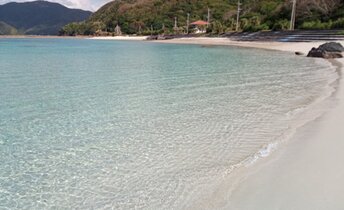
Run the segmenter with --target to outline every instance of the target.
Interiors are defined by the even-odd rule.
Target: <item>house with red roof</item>
[[[193,32],[196,33],[206,33],[206,30],[209,24],[208,22],[202,20],[198,20],[198,21],[193,22],[190,24],[193,28]]]

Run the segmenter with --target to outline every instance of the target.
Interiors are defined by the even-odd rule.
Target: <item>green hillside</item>
[[[14,35],[18,34],[18,31],[13,27],[9,25],[4,22],[0,21],[0,35]]]
[[[123,33],[130,34],[150,34],[152,28],[154,33],[173,33],[174,17],[177,17],[178,23],[179,31],[184,31],[188,12],[190,16],[191,21],[200,20],[206,20],[208,7],[210,9],[211,15],[211,26],[208,32],[217,33],[221,33],[234,30],[236,26],[237,0],[171,0],[167,1],[159,0],[116,0],[105,5],[90,17],[90,19],[82,23],[74,23],[64,27],[61,33],[67,35],[83,34],[87,35],[92,34],[110,34],[114,32],[116,25],[120,26]],[[281,30],[288,29],[292,4],[290,0],[242,0],[242,8],[240,20],[240,29],[246,31],[269,30]],[[296,28],[313,29],[344,28],[344,2],[341,0],[298,0]]]

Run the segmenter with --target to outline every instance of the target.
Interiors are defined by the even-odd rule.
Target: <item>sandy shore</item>
[[[241,42],[229,40],[228,38],[209,38],[205,37],[203,38],[185,38],[166,40],[159,40],[154,42],[162,43],[181,44],[193,44],[202,45],[225,46],[234,46],[252,48],[256,48],[274,50],[294,52],[301,52],[307,54],[312,47],[317,46],[325,42],[306,42],[302,43],[298,42],[293,43],[289,42]]]
[[[282,145],[273,153],[268,157],[261,160],[253,166],[241,169],[230,177],[237,181],[233,191],[226,195],[229,202],[216,207],[224,209],[243,209],[247,210],[260,209],[269,210],[277,209],[281,210],[298,209],[324,209],[339,210],[344,208],[344,201],[343,197],[344,193],[344,164],[341,163],[344,161],[344,140],[343,142],[344,131],[343,127],[344,121],[344,98],[343,81],[340,79],[336,92],[327,101],[328,111],[320,117],[313,121],[298,129],[295,135],[289,141]],[[343,58],[337,64],[339,69],[344,64]]]
[[[243,167],[223,179],[223,184],[213,194],[210,198],[205,198],[193,208],[214,209],[267,210],[283,210],[327,209],[336,210],[344,209],[344,163],[344,128],[344,83],[340,78],[336,85],[336,92],[326,100],[327,111],[315,120],[298,129],[295,135],[286,143],[279,145],[278,149],[270,155],[249,166]],[[224,38],[188,38],[174,40],[156,41],[163,43],[235,46],[287,51],[293,53],[297,51],[305,54],[313,47],[322,44],[321,42],[303,43],[288,43],[238,42],[230,41]],[[342,67],[344,63],[344,58],[332,62],[338,69],[339,74],[342,74]]]
[[[117,36],[109,37],[111,36],[107,36],[103,37],[92,37],[88,39],[103,40],[119,40],[136,41],[141,41],[146,40],[148,36]]]
[[[36,39],[84,39],[103,40],[126,40],[131,41],[129,40],[136,41],[142,41],[146,40],[148,36],[104,36],[55,36],[51,35],[47,36],[33,35],[2,35],[4,36],[0,36],[0,39],[25,39],[29,38]]]
[[[80,39],[91,38],[88,36],[66,36],[48,35],[0,35],[0,39]]]

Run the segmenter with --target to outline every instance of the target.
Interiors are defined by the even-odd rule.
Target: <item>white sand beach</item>
[[[153,42],[163,43],[184,44],[212,45],[215,46],[233,46],[253,48],[267,49],[272,50],[276,50],[294,52],[301,52],[307,54],[309,50],[313,47],[319,46],[325,42],[249,42],[233,41],[227,38],[214,38],[202,37],[200,38],[185,38],[166,40],[158,40]]]
[[[344,163],[344,128],[344,83],[341,77],[334,86],[336,90],[333,95],[324,101],[327,111],[319,117],[314,115],[316,119],[299,128],[294,136],[286,142],[282,144],[270,155],[259,160],[254,164],[241,168],[223,179],[223,183],[210,198],[206,198],[190,208],[196,209],[218,209],[263,210],[283,210],[327,209],[336,210],[344,209]],[[166,43],[235,46],[287,51],[293,53],[297,51],[305,54],[313,47],[319,46],[322,42],[293,43],[267,42],[237,42],[222,38],[185,38],[157,42]],[[331,61],[333,65],[337,66],[340,76],[343,70],[344,58]]]
[[[131,41],[141,41],[146,40],[148,36],[101,36],[97,37],[92,37],[88,39],[103,40],[121,40],[126,41],[124,40]]]
[[[40,37],[22,37],[29,40],[8,39],[2,41],[2,47],[5,51],[1,55],[2,74],[1,83],[2,131],[0,138],[2,167],[0,175],[4,181],[0,205],[8,209],[22,209],[31,205],[34,209],[56,208],[67,208],[164,209],[287,210],[327,209],[334,210],[344,209],[344,128],[344,83],[342,77],[344,59],[330,60],[297,57],[295,50],[304,54],[323,43],[237,42],[224,38],[191,38],[149,42],[137,37],[96,37],[102,40],[139,40],[120,42],[114,41],[94,41],[86,45],[88,37],[75,37],[70,40],[63,37],[57,37],[50,40],[39,40]],[[193,44],[206,45],[206,47],[174,46],[170,47],[158,43]],[[208,45],[243,47],[248,49],[227,49]],[[186,97],[194,99],[185,102]],[[273,135],[265,135],[274,130]]]

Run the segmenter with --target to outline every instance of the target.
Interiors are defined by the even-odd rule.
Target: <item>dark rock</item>
[[[294,53],[296,54],[294,55],[304,55],[304,53],[298,51]]]
[[[158,38],[158,36],[154,35],[147,37],[147,40],[157,40]]]
[[[339,43],[331,42],[318,46],[320,47],[316,48],[312,48],[310,52],[308,53],[307,57],[313,57],[329,59],[338,58],[343,58],[344,47]]]
[[[326,43],[322,45],[320,45],[318,49],[329,52],[344,52],[344,48],[340,43],[332,42],[328,42],[330,43]]]

